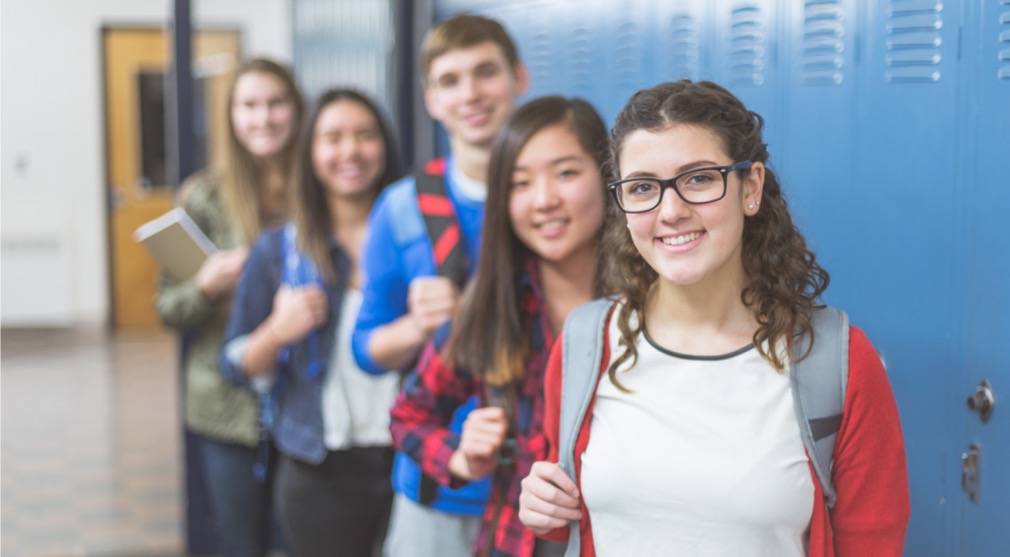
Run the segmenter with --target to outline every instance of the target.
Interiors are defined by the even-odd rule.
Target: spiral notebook
[[[208,256],[218,251],[214,245],[186,212],[181,208],[177,208],[137,228],[134,234],[136,241],[143,245],[175,280],[185,280],[194,276]]]

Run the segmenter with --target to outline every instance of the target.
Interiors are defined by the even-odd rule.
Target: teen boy
[[[464,250],[467,276],[476,268],[484,209],[488,161],[495,136],[528,86],[528,77],[510,37],[497,21],[474,15],[459,15],[446,20],[431,30],[422,44],[420,65],[426,109],[447,131],[451,155],[441,163],[429,164],[428,172],[443,175],[445,193],[451,203],[459,229],[459,247]],[[369,220],[369,235],[360,258],[366,281],[361,308],[352,338],[353,353],[361,369],[373,373],[409,368],[435,331],[451,317],[460,291],[450,278],[437,275],[436,254],[419,207],[416,180],[412,175],[389,187],[378,200]],[[438,487],[423,479],[418,466],[403,453],[397,453],[393,474],[395,496],[385,554],[390,557],[469,556],[488,496],[487,480],[452,490]],[[456,414],[454,424],[458,428],[473,403]]]

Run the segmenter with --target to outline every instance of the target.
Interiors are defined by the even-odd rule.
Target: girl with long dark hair
[[[536,538],[516,520],[520,481],[533,462],[546,456],[542,426],[543,404],[543,371],[547,356],[568,311],[600,294],[596,272],[605,193],[601,171],[606,142],[606,129],[596,111],[585,101],[552,96],[533,100],[518,109],[506,123],[492,150],[482,252],[475,278],[466,291],[456,316],[424,351],[417,370],[394,406],[392,430],[397,446],[420,464],[423,471],[444,485],[452,486],[493,475],[493,490],[474,549],[478,555],[533,556]],[[453,411],[475,393],[481,397],[481,407],[469,413],[459,435],[448,428]],[[540,551],[547,551],[548,542],[541,542]]]
[[[279,452],[275,493],[279,517],[292,553],[298,557],[325,556],[368,557],[384,538],[392,497],[390,476],[393,453],[390,444],[388,411],[398,388],[397,374],[369,375],[357,368],[350,351],[350,333],[362,298],[358,289],[362,281],[357,264],[370,209],[381,190],[399,176],[399,163],[391,133],[375,104],[362,94],[345,88],[324,92],[304,128],[302,157],[293,197],[293,222],[261,236],[252,250],[238,290],[221,360],[222,371],[230,381],[269,393],[273,403],[264,407],[273,441]]]

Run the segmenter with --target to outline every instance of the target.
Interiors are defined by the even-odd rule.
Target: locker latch
[[[968,451],[962,454],[962,489],[968,494],[969,498],[972,502],[977,502],[979,497],[980,479],[979,461],[980,459],[980,447],[974,443],[969,446]]]

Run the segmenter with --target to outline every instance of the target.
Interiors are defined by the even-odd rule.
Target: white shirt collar
[[[454,160],[450,159],[449,169],[450,179],[458,194],[462,197],[469,201],[478,202],[482,202],[486,201],[487,193],[487,185],[479,181],[470,178],[464,175]]]

